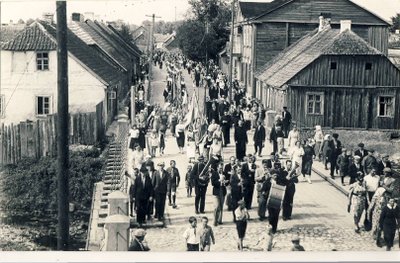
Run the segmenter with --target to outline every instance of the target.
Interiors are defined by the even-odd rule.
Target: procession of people
[[[372,230],[373,236],[379,246],[385,245],[390,251],[400,220],[399,200],[400,194],[400,179],[393,174],[387,155],[380,157],[375,155],[373,150],[366,150],[363,143],[359,143],[359,149],[355,151],[343,147],[337,133],[325,134],[320,126],[316,126],[313,134],[306,139],[299,128],[292,120],[289,110],[286,106],[276,116],[272,126],[268,131],[264,126],[266,118],[266,108],[259,100],[246,98],[245,91],[235,79],[232,84],[232,100],[229,100],[229,80],[212,60],[206,63],[195,62],[178,53],[167,53],[158,51],[152,60],[162,68],[164,64],[167,72],[166,86],[163,92],[164,105],[151,105],[147,103],[136,103],[136,119],[131,121],[127,170],[131,208],[131,215],[135,214],[140,228],[156,219],[164,222],[166,204],[175,209],[179,207],[176,196],[179,186],[184,184],[187,198],[191,198],[194,192],[193,215],[188,215],[189,226],[183,235],[187,245],[187,251],[209,251],[212,244],[218,241],[205,215],[208,188],[212,186],[213,210],[212,226],[217,227],[224,223],[224,210],[231,211],[237,230],[238,250],[244,250],[243,242],[247,229],[252,227],[248,210],[254,209],[253,196],[256,195],[258,217],[268,225],[268,234],[271,241],[278,230],[279,218],[291,220],[296,208],[296,184],[302,181],[312,184],[311,171],[314,162],[321,162],[329,172],[332,179],[339,175],[343,187],[348,176],[350,188],[348,211],[354,214],[355,233]],[[175,138],[179,154],[190,162],[185,172],[176,167],[176,159],[171,159],[168,167],[161,161],[155,165],[152,159],[163,155],[167,142],[171,137]],[[189,100],[187,88],[191,84],[195,89],[205,89],[204,112],[198,109],[199,98],[194,95]],[[293,237],[293,251],[304,251],[298,237]],[[264,151],[267,141],[271,144],[272,151],[267,157]],[[235,146],[235,155],[226,155],[225,148]],[[197,232],[197,215],[201,215],[202,224]],[[187,71],[191,79],[184,79],[181,71]],[[247,147],[250,139],[254,142],[254,149]],[[361,229],[360,222],[364,217],[364,225]],[[255,164],[258,159],[262,165]]]

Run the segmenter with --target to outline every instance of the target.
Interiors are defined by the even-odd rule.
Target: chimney
[[[48,23],[52,24],[54,23],[53,18],[54,18],[54,14],[50,12],[46,12],[42,14],[42,16],[43,20],[47,22]]]
[[[351,20],[341,20],[340,23],[340,31],[341,33],[347,30],[351,30]]]
[[[82,14],[78,13],[72,13],[72,21],[80,22],[84,22],[84,16]]]
[[[94,12],[85,12],[84,14],[85,20],[89,20],[94,21],[95,19],[94,20],[95,15],[94,17]]]
[[[319,25],[318,32],[322,32],[321,31],[332,27],[330,25],[331,19],[329,18],[325,18],[325,17],[321,15],[320,17],[319,15]]]

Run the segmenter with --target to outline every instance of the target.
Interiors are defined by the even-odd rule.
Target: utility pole
[[[152,24],[150,30],[150,37],[149,35],[150,41],[149,39],[150,47],[150,52],[149,65],[148,84],[148,88],[146,96],[148,102],[150,99],[149,95],[150,93],[151,88],[152,72],[152,65],[154,53],[154,35],[155,19],[156,17],[155,14],[151,14],[153,15],[146,15],[146,17],[152,17]],[[156,18],[161,18],[162,17],[158,17]]]
[[[57,95],[58,93],[57,110],[58,115],[57,124],[57,166],[58,198],[58,225],[57,248],[59,250],[68,250],[69,232],[69,187],[68,183],[69,169],[69,151],[68,138],[69,130],[68,123],[69,119],[68,106],[69,99],[68,84],[68,71],[67,34],[66,1],[56,1],[57,23],[56,27],[57,51]]]
[[[131,124],[135,124],[134,123],[136,116],[136,103],[135,99],[136,93],[136,87],[132,85],[131,88],[131,94],[130,92],[131,96],[130,95],[131,103],[131,113],[130,111],[131,117]]]
[[[234,39],[234,25],[235,7],[235,0],[232,0],[231,13],[232,13],[231,18],[230,46],[230,54],[229,73],[229,100],[231,104],[233,100],[232,96],[233,84],[233,80],[232,76],[233,72],[233,57]]]

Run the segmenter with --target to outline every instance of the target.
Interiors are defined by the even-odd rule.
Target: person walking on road
[[[261,221],[265,220],[266,216],[265,217],[267,208],[266,204],[269,193],[271,181],[270,175],[269,173],[268,160],[263,160],[262,163],[262,167],[257,169],[256,172],[256,179],[255,177],[256,184],[258,205],[258,214],[259,218]]]
[[[367,201],[367,191],[366,189],[364,180],[362,176],[359,176],[356,183],[350,185],[349,194],[349,198],[348,211],[350,214],[350,207],[352,207],[354,220],[355,230],[356,233],[360,233],[360,228],[359,223],[362,215],[365,209]]]
[[[238,206],[234,211],[235,215],[235,220],[238,237],[238,249],[243,252],[243,242],[246,232],[247,226],[247,222],[250,218],[250,216],[246,208],[245,201],[241,200],[237,202]]]
[[[154,172],[153,183],[154,188],[155,204],[155,218],[156,218],[160,221],[164,220],[164,214],[165,208],[166,198],[168,187],[169,175],[164,169],[164,162],[160,162],[159,164],[158,162],[158,170]]]
[[[256,163],[255,165],[256,157],[254,156],[250,155],[248,156],[248,160],[242,167],[242,172],[241,177],[242,181],[243,193],[243,198],[245,202],[246,206],[246,209],[250,210],[252,207],[252,202],[254,190],[255,180],[255,174],[257,167]]]
[[[179,171],[176,167],[176,162],[173,160],[171,160],[170,163],[170,167],[166,169],[169,175],[168,188],[167,186],[168,196],[169,206],[173,206],[173,208],[176,208],[177,207],[176,202],[176,192],[179,186],[180,180],[180,176]]]
[[[284,108],[283,106],[282,118],[283,130],[285,138],[287,139],[290,128],[292,117],[289,111],[288,112],[286,105]]]
[[[211,243],[215,245],[215,239],[213,231],[211,226],[208,225],[208,218],[205,216],[203,216],[201,220],[202,221],[202,225],[199,230],[200,236],[200,251],[210,251]]]
[[[185,142],[185,125],[183,121],[183,119],[181,119],[179,123],[176,127],[176,131],[175,134],[177,142],[177,144],[179,148],[179,152],[182,154],[184,150]]]
[[[191,177],[192,165],[188,165],[186,174],[185,178],[185,182],[187,191],[187,197],[191,197],[192,195],[192,190],[194,186],[193,178]]]
[[[227,191],[226,186],[229,185],[229,178],[226,178],[226,176],[224,173],[223,164],[222,162],[218,164],[218,171],[212,174],[211,181],[212,187],[213,185],[214,207],[214,226],[217,226],[218,224],[222,224],[223,206],[225,199],[225,198]]]
[[[246,154],[246,146],[248,142],[247,133],[247,131],[243,124],[243,120],[239,120],[238,125],[239,126],[235,127],[234,137],[236,146],[236,158],[242,161]]]
[[[208,171],[203,171],[205,168],[204,157],[199,155],[198,160],[198,161],[194,166],[191,172],[191,177],[193,178],[195,185],[195,210],[196,214],[203,213],[204,213],[205,205],[205,200],[207,188],[209,182]]]
[[[260,158],[262,155],[262,148],[264,147],[266,135],[266,132],[262,121],[258,121],[258,125],[255,130],[253,138],[255,151],[255,156],[257,153]]]
[[[153,189],[151,181],[147,173],[147,169],[143,166],[140,170],[140,175],[135,178],[134,187],[132,190],[132,195],[134,196],[135,210],[136,208],[137,221],[140,227],[144,223],[146,218],[148,206],[153,197]]]
[[[386,251],[390,251],[393,246],[395,236],[396,232],[400,227],[400,211],[399,207],[396,203],[394,198],[390,198],[387,205],[383,208],[380,217],[380,227],[383,231],[384,235],[384,239],[386,244]]]
[[[303,151],[304,149],[304,154],[302,158],[302,163],[301,172],[303,176],[303,180],[306,179],[310,185],[312,183],[311,180],[311,176],[313,160],[316,154],[315,155],[314,146],[314,141],[311,139],[309,139],[307,144],[304,146]]]
[[[184,238],[186,243],[187,251],[199,251],[200,235],[200,233],[198,233],[197,224],[197,219],[193,216],[192,215],[189,219],[189,223],[190,225],[185,231],[183,235]]]
[[[296,173],[297,168],[298,164],[296,163],[295,162],[293,167],[292,161],[288,160],[286,162],[286,171],[282,171],[282,172],[286,177],[287,182],[282,207],[282,217],[284,221],[286,220],[290,220],[292,215],[294,197],[296,189],[296,185],[294,184],[298,183],[298,176]]]

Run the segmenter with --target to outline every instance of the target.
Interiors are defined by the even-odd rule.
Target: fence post
[[[129,201],[128,195],[120,191],[113,191],[115,192],[111,192],[108,196],[108,215],[111,216],[117,214],[125,215],[126,216],[128,215]]]
[[[119,215],[112,215],[107,217],[105,221],[105,246],[102,250],[109,251],[128,251],[129,244],[130,238],[129,240],[130,221],[129,217],[125,215]]]

